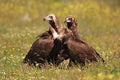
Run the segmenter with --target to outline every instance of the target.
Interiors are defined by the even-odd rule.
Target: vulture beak
[[[64,22],[65,23],[70,23],[72,21],[70,19],[66,18]]]
[[[47,16],[42,19],[45,21],[51,21],[52,19],[48,16]]]

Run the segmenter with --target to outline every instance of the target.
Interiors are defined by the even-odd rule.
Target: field
[[[120,80],[120,1],[118,0],[64,0],[0,0],[0,80]],[[64,21],[65,17],[69,15],[73,15],[77,18],[78,26],[78,30],[81,37],[97,50],[104,59],[105,60],[105,64],[100,63],[102,62],[95,63],[91,63],[87,65],[82,69],[75,67],[68,69],[66,69],[69,60],[65,61],[58,67],[51,67],[49,66],[41,69],[23,64],[22,61],[25,56],[29,50],[32,44],[37,38],[37,36],[44,32],[48,30],[48,26],[47,22],[43,22],[43,18],[47,15],[51,13],[55,14],[59,17],[60,21],[61,24],[65,26]]]

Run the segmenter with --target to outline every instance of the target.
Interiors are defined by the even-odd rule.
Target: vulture
[[[64,27],[59,25],[59,22],[57,17],[53,14],[50,15],[44,18],[44,20],[48,21],[49,25],[50,23],[49,28],[50,30],[53,38],[54,46],[49,54],[48,62],[52,62],[53,64],[58,65],[66,59],[68,59],[68,54],[65,53],[64,51],[65,51],[63,47],[63,43],[64,45],[65,41],[67,41],[67,39],[73,35],[72,31]]]
[[[61,46],[63,41],[60,41],[62,40],[56,38],[57,37],[56,33],[55,36],[51,35],[55,33],[54,32],[59,34],[60,35],[66,33],[68,37],[70,35],[72,34],[69,34],[69,31],[71,32],[71,31],[63,27],[62,28],[59,24],[59,21],[57,17],[53,14],[49,14],[48,16],[44,17],[44,20],[48,22],[49,24],[49,30],[41,34],[38,39],[34,42],[33,43],[30,49],[27,54],[23,60],[23,63],[29,63],[27,64],[36,66],[36,64],[39,64],[39,68],[40,67],[46,63],[47,61],[47,63],[51,63],[57,65],[63,61],[63,58],[62,60],[59,56],[58,58],[59,53],[62,48]],[[65,39],[61,39],[63,40]]]
[[[50,55],[49,55],[52,51],[52,53],[57,52],[57,48],[59,47],[54,47],[54,42],[55,42],[52,35],[50,28],[49,30],[41,34],[37,40],[32,44],[32,46],[25,57],[23,61],[24,63],[28,63],[29,65],[33,65],[32,64],[36,66],[36,64],[39,64],[39,66],[43,65],[47,62],[50,61]],[[43,19],[46,20],[47,20],[49,24],[50,25],[54,28],[57,33],[58,31],[59,25],[59,21],[58,20],[54,14],[51,14],[47,16]]]
[[[80,37],[77,30],[77,22],[75,18],[71,16],[68,16],[65,20],[66,25],[67,23],[67,27],[70,31],[69,30],[69,34],[71,33],[73,35],[69,35],[69,37],[68,35],[64,33],[64,34],[59,35],[59,32],[56,38],[59,43],[61,43],[59,42],[63,43],[56,46],[62,46],[62,47],[61,51],[59,48],[59,55],[57,59],[60,59],[58,60],[62,59],[61,61],[65,60],[69,58],[70,60],[68,66],[69,67],[73,66],[74,65],[79,65],[79,63],[81,67],[85,66],[87,64],[85,63],[92,62],[98,62],[98,58],[99,59],[103,60],[101,61],[104,62],[103,58],[101,57],[97,51],[81,38]],[[56,35],[52,33],[54,37]]]
[[[77,23],[76,19],[72,16],[68,16],[65,20],[65,22],[67,26],[68,29],[72,31],[73,35],[73,36],[70,37],[66,44],[66,47],[65,47],[68,53],[70,60],[69,65],[67,66],[72,66],[73,64],[77,65],[80,64],[82,66],[86,66],[84,65],[88,62],[98,62],[98,58],[99,59],[103,60],[101,61],[104,62],[103,58],[102,58],[96,50],[86,42],[83,40],[81,38],[78,33],[77,27]]]

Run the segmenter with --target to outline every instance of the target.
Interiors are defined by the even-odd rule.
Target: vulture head
[[[77,20],[72,16],[67,16],[69,17],[65,18],[65,22],[67,25],[68,29],[75,29],[77,26]]]
[[[56,32],[58,32],[59,24],[58,18],[54,15],[56,14],[49,14],[48,16],[44,17],[44,19],[43,20],[48,22],[50,25],[51,26],[55,29]]]

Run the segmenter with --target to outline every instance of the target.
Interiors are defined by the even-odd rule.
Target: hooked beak
[[[46,17],[44,17],[43,20],[46,21],[51,21],[52,19],[48,16]]]
[[[64,23],[70,23],[72,21],[69,19],[65,19]]]

